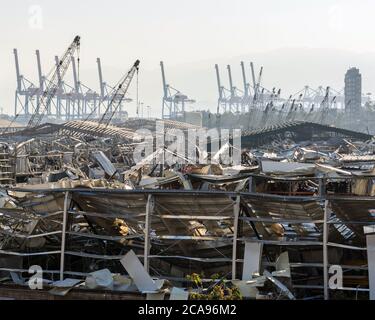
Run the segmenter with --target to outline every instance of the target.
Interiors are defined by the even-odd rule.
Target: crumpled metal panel
[[[115,176],[116,172],[118,176],[118,174],[116,169],[112,163],[108,158],[103,152],[104,151],[92,151],[91,155],[103,169],[107,175],[111,177]]]
[[[344,224],[353,231],[356,235],[357,240],[364,244],[365,242],[365,236],[363,230],[364,224],[350,223],[351,222],[375,222],[375,200],[363,199],[355,198],[357,199],[336,199],[330,201],[332,210],[340,220]]]

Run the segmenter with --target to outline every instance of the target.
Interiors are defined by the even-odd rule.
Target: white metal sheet
[[[138,289],[142,292],[154,292],[159,290],[162,286],[164,281],[154,281],[150,276],[136,255],[133,250],[130,250],[120,261],[124,268],[125,268],[129,275],[133,280]]]
[[[254,242],[245,242],[244,262],[243,265],[242,280],[248,280],[252,279],[254,273],[259,273],[260,269],[262,253],[262,247],[263,247],[262,243]]]
[[[168,300],[188,300],[189,294],[189,292],[188,291],[181,288],[173,287],[170,294],[170,299]]]

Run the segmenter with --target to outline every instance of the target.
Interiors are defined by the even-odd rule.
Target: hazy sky
[[[12,112],[15,87],[16,83],[12,50],[18,47],[22,74],[36,83],[35,49],[40,49],[44,71],[49,71],[53,63],[53,55],[62,53],[77,33],[82,37],[81,54],[81,80],[98,91],[98,85],[95,60],[98,56],[102,58],[103,69],[107,82],[114,84],[138,57],[141,61],[140,86],[140,96],[143,102],[152,106],[152,113],[157,114],[160,110],[161,91],[159,61],[164,59],[167,69],[168,82],[197,99],[197,108],[200,103],[210,108],[215,104],[217,93],[213,63],[222,63],[223,78],[226,63],[239,63],[239,58],[252,59],[258,66],[263,63],[265,70],[265,83],[273,84],[291,91],[301,89],[306,82],[341,87],[346,67],[362,64],[365,91],[375,91],[375,41],[373,41],[375,1],[371,0],[152,0],[59,0],[0,0],[0,105],[5,111]],[[134,113],[134,104],[129,104],[129,112]],[[134,98],[134,86],[130,94]],[[314,64],[314,56],[318,62]]]

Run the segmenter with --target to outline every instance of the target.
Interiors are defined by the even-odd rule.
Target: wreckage
[[[34,291],[34,296],[52,299],[58,297],[103,298],[100,292],[108,294],[110,298],[187,299],[229,298],[258,299],[325,299],[374,297],[375,259],[370,251],[374,249],[375,187],[375,145],[371,135],[310,123],[288,123],[242,134],[241,164],[223,164],[223,154],[233,147],[229,141],[224,142],[218,153],[211,154],[197,148],[197,152],[210,160],[204,165],[163,147],[136,164],[132,156],[133,149],[142,142],[142,135],[137,130],[141,125],[155,133],[156,120],[131,119],[122,124],[101,126],[95,121],[72,121],[61,124],[44,124],[3,135],[1,146],[1,171],[0,246],[1,295],[11,297],[16,290],[19,297],[31,297],[28,287],[30,266],[40,266],[43,271],[44,290]],[[334,290],[328,286],[331,266],[339,266],[344,274],[342,284]],[[185,131],[195,126],[169,120],[165,125],[166,135],[177,129]],[[167,152],[182,161],[167,165],[159,161]],[[217,294],[218,288],[225,289],[223,294]]]

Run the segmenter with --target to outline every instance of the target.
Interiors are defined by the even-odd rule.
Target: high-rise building
[[[358,68],[353,67],[348,70],[345,75],[345,111],[354,111],[358,110],[361,106],[362,84],[362,78]]]

